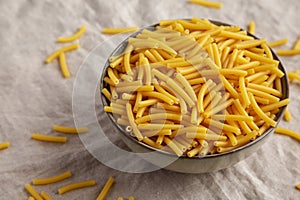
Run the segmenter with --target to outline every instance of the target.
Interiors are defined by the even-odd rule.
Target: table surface
[[[248,158],[229,168],[215,172],[202,174],[185,174],[162,170],[145,173],[128,173],[119,171],[106,166],[93,157],[86,149],[78,136],[68,136],[67,144],[55,144],[39,142],[31,139],[31,134],[35,132],[52,135],[60,135],[51,130],[54,124],[74,126],[72,110],[72,93],[77,73],[83,60],[95,46],[113,37],[100,33],[103,27],[147,26],[163,19],[190,18],[194,17],[214,19],[246,28],[249,21],[253,19],[256,23],[256,35],[269,41],[286,38],[290,41],[281,48],[290,48],[300,35],[300,22],[299,18],[300,0],[283,1],[279,0],[243,1],[219,0],[224,3],[222,9],[208,8],[189,3],[185,0],[156,0],[148,1],[136,0],[120,1],[116,0],[84,1],[58,0],[60,1],[15,0],[13,1],[0,1],[0,58],[0,141],[11,141],[11,146],[7,149],[0,151],[0,199],[27,199],[29,195],[24,189],[25,184],[31,182],[33,178],[52,176],[69,170],[74,174],[70,179],[50,185],[35,187],[39,191],[45,190],[55,199],[94,199],[110,175],[117,180],[106,199],[115,199],[119,196],[128,197],[132,195],[137,199],[245,199],[300,199],[300,191],[295,189],[295,185],[300,182],[300,143],[288,137],[274,134],[258,151]],[[44,64],[44,59],[53,51],[64,45],[56,43],[57,36],[69,36],[83,24],[87,26],[87,31],[79,41],[81,46],[79,50],[68,53],[67,60],[72,77],[68,79],[63,78],[56,61],[48,65]],[[291,103],[289,107],[293,118],[291,122],[280,122],[280,126],[300,132],[299,119],[300,87],[298,83],[293,83],[290,87],[290,95]],[[97,180],[97,186],[70,192],[62,195],[57,195],[57,189],[65,184],[91,179]],[[288,71],[299,69],[300,55],[291,57],[279,57]],[[115,138],[122,146],[122,142]]]

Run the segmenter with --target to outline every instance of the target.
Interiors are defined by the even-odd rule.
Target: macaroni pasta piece
[[[275,133],[280,134],[286,135],[291,137],[299,141],[300,141],[300,134],[296,132],[285,128],[278,127],[275,129]]]
[[[75,127],[77,128],[73,127],[67,127],[56,125],[54,125],[53,128],[53,130],[61,133],[69,133],[71,134],[84,133],[88,132],[88,128],[84,127],[77,127],[79,128]]]
[[[81,26],[79,30],[73,35],[69,37],[60,37],[58,38],[58,42],[71,42],[79,38],[86,30],[86,26],[82,25],[84,26]]]
[[[297,189],[300,190],[300,184],[299,182],[296,186]]]
[[[267,43],[269,47],[275,47],[283,45],[287,43],[288,41],[288,39],[286,38],[278,40],[271,42]]]
[[[107,194],[111,187],[115,181],[113,177],[110,177],[107,181],[103,188],[99,194],[96,200],[103,200]]]
[[[47,193],[43,191],[40,193],[40,196],[45,200],[52,200],[52,197]]]
[[[5,149],[9,147],[10,146],[10,142],[5,141],[5,142],[0,143],[0,150],[3,149]]]
[[[249,23],[248,28],[248,32],[252,34],[256,34],[255,33],[256,26],[254,21],[252,19]]]
[[[118,28],[103,28],[102,32],[106,34],[116,34],[120,33],[133,32],[138,30],[140,28],[136,26],[132,27]]]
[[[204,0],[189,0],[189,2],[197,4],[208,7],[214,8],[218,8],[218,9],[222,8],[222,3],[217,2],[213,2]]]
[[[74,50],[78,49],[80,47],[79,44],[73,44],[65,47],[63,47],[59,49],[54,52],[49,56],[47,58],[45,61],[47,63],[49,63],[56,58],[59,57],[60,54],[63,53]]]
[[[69,171],[63,173],[52,177],[39,179],[33,179],[32,183],[35,185],[44,185],[58,182],[66,179],[72,176],[71,172]]]
[[[69,78],[70,76],[70,72],[69,72],[65,57],[65,53],[63,52],[59,54],[59,59],[60,65],[62,72],[62,73],[65,78]]]
[[[277,53],[278,55],[287,56],[299,55],[300,53],[300,49],[295,49],[287,50],[283,50],[279,49],[281,50],[277,50]]]
[[[73,190],[86,187],[94,186],[96,183],[96,181],[92,180],[88,180],[86,181],[78,182],[70,184],[67,185],[59,188],[58,190],[58,194],[63,194],[72,190]]]
[[[68,142],[67,141],[67,137],[59,136],[54,136],[46,135],[35,133],[33,133],[31,137],[36,140],[48,142],[64,143]]]
[[[284,117],[285,121],[289,121],[288,122],[292,120],[292,117],[290,112],[288,108],[287,107],[284,113]]]
[[[25,184],[25,188],[28,193],[35,199],[38,200],[43,200],[43,199],[35,189],[29,184]]]

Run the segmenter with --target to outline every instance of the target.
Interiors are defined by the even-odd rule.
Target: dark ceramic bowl
[[[214,171],[222,169],[227,168],[250,156],[250,155],[254,153],[265,143],[275,130],[275,127],[272,127],[267,130],[261,136],[247,144],[225,153],[210,154],[203,157],[194,157],[190,158],[186,156],[179,157],[172,153],[154,148],[142,142],[137,141],[134,137],[132,137],[125,131],[124,127],[118,124],[112,114],[107,113],[113,125],[117,130],[120,137],[133,152],[144,153],[152,152],[154,156],[148,157],[143,158],[153,164],[161,167],[166,160],[176,160],[169,165],[162,167],[168,170],[185,173],[202,173]],[[289,94],[288,82],[285,69],[275,53],[272,51],[274,59],[279,61],[279,69],[283,71],[285,75],[281,78],[281,82],[283,94],[281,99],[285,99],[288,98]],[[124,51],[127,44],[127,38],[111,53],[111,56],[118,55]],[[109,65],[108,59],[104,67],[101,79],[101,83],[100,88],[108,87],[103,80],[107,73],[107,69]],[[282,117],[286,107],[282,107],[277,115],[277,125]],[[220,26],[221,25],[228,26],[228,24],[216,21],[210,21],[213,23]],[[157,24],[146,27],[142,29],[154,30],[158,24]],[[103,95],[100,95],[104,106],[109,104]],[[141,30],[129,36],[134,38]],[[256,38],[258,38],[253,35],[249,33],[247,34]]]

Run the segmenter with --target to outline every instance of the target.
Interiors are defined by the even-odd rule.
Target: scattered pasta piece
[[[58,193],[61,194],[63,194],[72,190],[73,190],[86,187],[94,186],[97,183],[93,180],[88,180],[86,181],[78,182],[67,185],[62,187],[58,189]]]
[[[68,69],[67,63],[66,62],[65,53],[63,52],[59,54],[59,61],[62,73],[64,77],[64,78],[68,78],[70,77],[70,73]]]
[[[283,56],[290,56],[299,55],[300,53],[300,49],[291,49],[285,50],[279,49],[281,50],[277,50],[277,54]]]
[[[124,198],[122,197],[118,197],[118,199],[116,200],[124,200]]]
[[[248,28],[248,32],[254,35],[255,33],[256,28],[255,23],[252,19],[249,23]]]
[[[43,191],[40,193],[40,196],[45,200],[52,200],[52,197],[47,193]]]
[[[30,196],[29,195],[28,200],[35,200],[34,197]]]
[[[69,37],[60,37],[58,38],[58,42],[64,43],[65,42],[71,42],[79,38],[86,30],[86,26],[83,25],[75,34]]]
[[[294,131],[284,128],[277,127],[275,130],[275,133],[286,135],[291,137],[299,141],[300,143],[300,134]]]
[[[36,200],[43,200],[43,199],[35,189],[29,184],[25,184],[25,188],[30,195]]]
[[[214,2],[203,0],[189,0],[190,3],[194,3],[200,5],[213,8],[218,8],[218,9],[222,8],[222,3],[218,2]]]
[[[1,143],[0,144],[0,150],[3,149],[5,149],[9,147],[10,146],[10,142],[6,141]]]
[[[293,47],[294,50],[299,49],[300,45],[300,36],[295,43]]]
[[[51,62],[56,58],[58,58],[61,53],[63,53],[74,50],[78,49],[80,47],[79,44],[74,44],[64,47],[61,48],[57,50],[50,55],[49,55],[45,61],[46,63],[50,63]]]
[[[44,185],[58,182],[59,181],[65,180],[66,179],[72,176],[71,172],[69,171],[63,173],[52,177],[46,178],[37,179],[33,179],[32,183],[35,185]]]
[[[106,34],[114,34],[123,33],[130,32],[134,32],[140,29],[138,28],[140,27],[135,26],[133,27],[117,28],[103,28],[102,32]]]
[[[270,47],[275,47],[283,45],[287,43],[288,41],[288,39],[286,38],[278,40],[271,42],[270,42],[266,44]]]
[[[59,136],[52,136],[46,135],[35,133],[33,133],[32,136],[33,139],[41,141],[50,142],[62,143],[66,143],[67,141],[67,137]]]
[[[71,134],[84,133],[88,132],[88,128],[86,127],[77,127],[79,128],[75,127],[77,128],[73,127],[67,127],[56,125],[54,125],[53,128],[53,130],[61,133],[67,133]]]
[[[107,194],[110,189],[112,185],[115,181],[113,177],[110,177],[107,181],[103,188],[99,194],[96,200],[103,200]]]
[[[292,117],[290,112],[288,108],[287,107],[284,113],[284,117],[285,121],[289,122],[290,121],[292,120]]]
[[[296,187],[299,191],[300,190],[300,183],[296,185]]]
[[[133,200],[136,199],[132,196],[131,196],[127,199],[129,200]]]
[[[289,81],[293,81],[295,79],[299,81],[300,81],[300,75],[296,72],[287,72],[288,77]]]

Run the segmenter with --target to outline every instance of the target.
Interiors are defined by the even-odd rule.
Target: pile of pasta
[[[249,35],[238,26],[217,25],[206,19],[193,18],[189,20],[163,20],[152,30],[145,29],[141,31],[134,37],[130,37],[123,53],[109,58],[110,63],[103,81],[102,93],[108,101],[108,105],[104,106],[104,111],[111,113],[119,125],[123,126],[124,130],[141,142],[158,149],[172,152],[179,156],[185,156],[192,157],[227,152],[242,146],[254,140],[262,135],[271,127],[275,127],[278,115],[290,101],[285,95],[281,79],[286,78],[284,72],[278,68],[279,61],[275,59],[265,39],[257,39]]]

